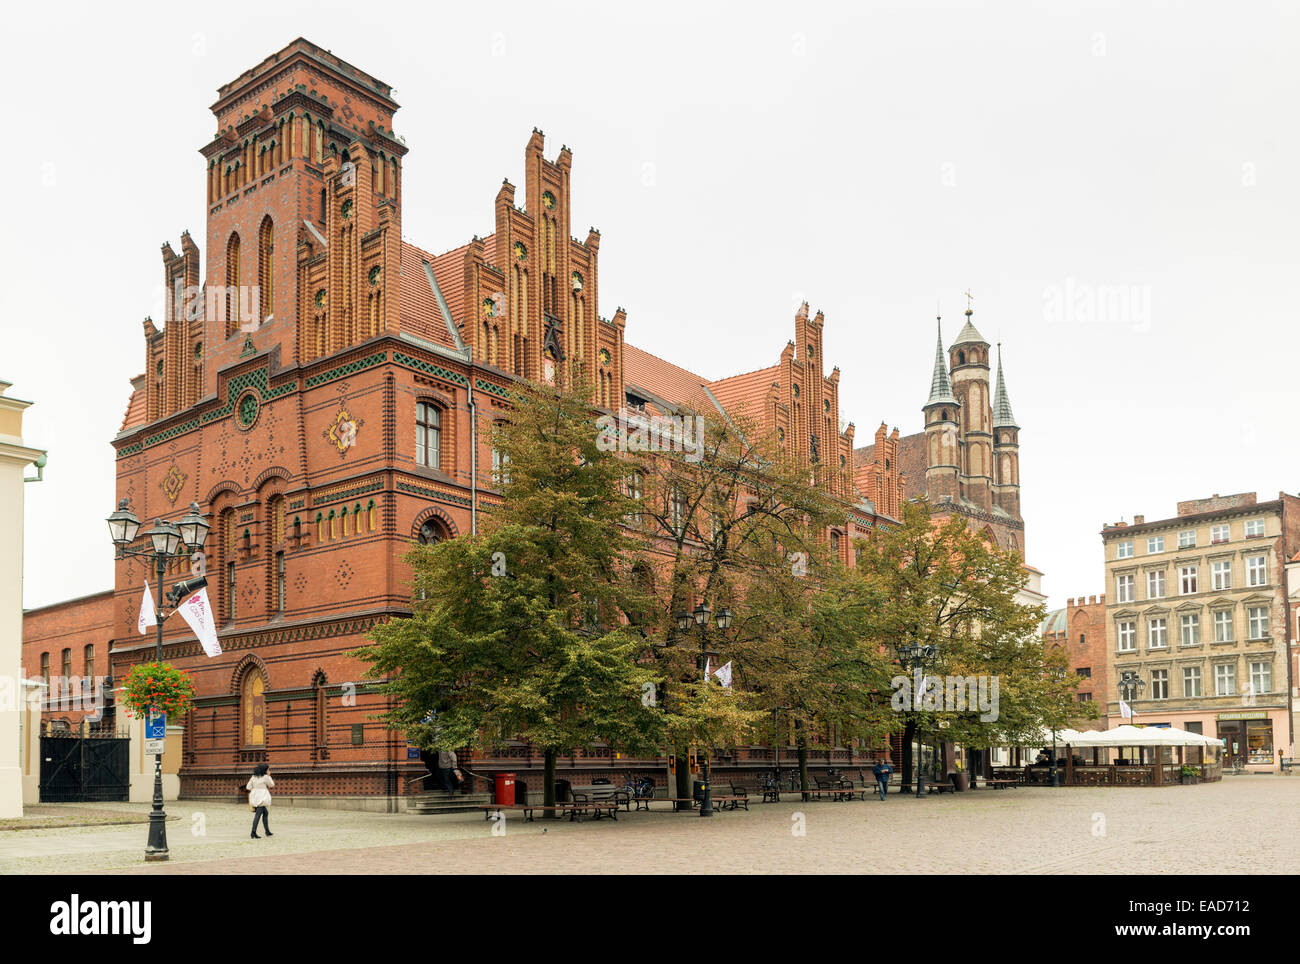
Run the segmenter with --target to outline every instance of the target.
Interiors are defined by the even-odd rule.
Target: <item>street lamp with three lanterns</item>
[[[182,546],[190,552],[201,550],[205,543],[210,526],[200,513],[197,502],[192,502],[186,515],[177,524],[157,519],[146,534],[148,539],[145,545],[133,546],[141,526],[140,521],[130,509],[128,499],[121,499],[117,508],[107,519],[116,559],[139,558],[153,562],[158,592],[158,602],[155,609],[156,627],[155,659],[160,663],[163,658],[163,623],[170,614],[162,611],[164,583],[167,566],[181,555]],[[153,804],[149,819],[149,830],[145,858],[150,861],[167,860],[169,856],[166,833],[161,774],[161,753],[156,753]],[[179,603],[181,597],[207,585],[202,575],[176,583],[168,594],[174,606]]]
[[[701,641],[699,668],[704,673],[707,657],[712,654],[706,648],[708,624],[711,614],[717,628],[725,632],[730,628],[732,621],[732,613],[726,606],[718,610],[715,614],[704,601],[693,612],[681,611],[676,617],[678,629],[684,633],[688,632],[693,622],[699,628]],[[709,752],[706,747],[703,764],[700,817],[711,817],[713,813],[711,798],[711,789]],[[708,679],[706,674],[704,678],[705,690],[707,696]]]

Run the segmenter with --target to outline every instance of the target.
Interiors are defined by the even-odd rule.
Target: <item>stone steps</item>
[[[463,813],[475,810],[479,805],[487,805],[492,802],[489,793],[432,792],[411,797],[407,805],[407,812],[425,814]]]

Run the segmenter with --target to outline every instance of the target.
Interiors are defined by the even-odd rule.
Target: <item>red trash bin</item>
[[[494,777],[495,804],[500,805],[513,805],[515,801],[515,773],[497,773]]]

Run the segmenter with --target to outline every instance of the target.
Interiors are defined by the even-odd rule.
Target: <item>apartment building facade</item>
[[[1282,493],[1275,500],[1260,502],[1254,492],[1180,502],[1174,517],[1149,522],[1142,516],[1102,528],[1106,570],[1105,623],[1109,692],[1102,695],[1109,727],[1128,721],[1121,713],[1121,685],[1126,673],[1139,680],[1125,698],[1137,724],[1169,725],[1226,739],[1225,765],[1266,772],[1278,772],[1281,758],[1293,755],[1291,647],[1294,633],[1288,605],[1287,562],[1300,547],[1300,498]]]

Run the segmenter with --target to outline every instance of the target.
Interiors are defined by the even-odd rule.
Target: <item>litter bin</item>
[[[495,773],[494,778],[495,804],[505,806],[512,806],[515,802],[515,773]]]
[[[703,781],[694,779],[692,796],[695,801],[702,803],[703,801]]]
[[[570,781],[563,779],[557,779],[554,781],[555,789],[555,798],[557,803],[561,803],[568,802],[570,798],[570,791],[571,785]]]

